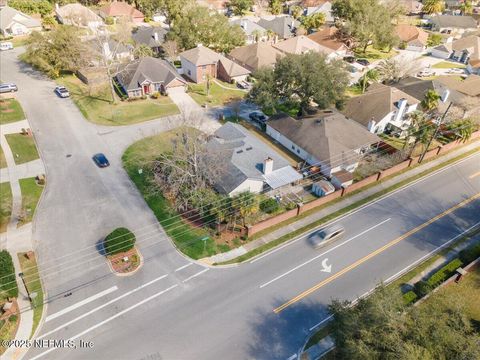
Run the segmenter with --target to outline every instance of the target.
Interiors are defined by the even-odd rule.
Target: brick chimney
[[[263,165],[263,171],[264,175],[266,175],[270,174],[273,170],[273,159],[269,157],[265,159]]]

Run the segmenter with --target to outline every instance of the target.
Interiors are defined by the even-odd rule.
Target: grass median
[[[23,225],[32,221],[39,199],[43,190],[43,186],[37,184],[36,180],[33,176],[32,178],[19,179],[22,196],[22,217],[19,222],[19,226]]]
[[[330,214],[303,227],[280,237],[249,252],[234,259],[224,262],[213,264],[216,265],[224,265],[238,263],[246,261],[281,244],[297,237],[315,228],[347,213],[391,192],[402,187],[431,173],[447,166],[461,159],[478,152],[478,149],[474,149],[455,157],[413,176],[399,182],[385,189],[379,191],[339,210]],[[279,228],[284,227],[326,207],[342,200],[344,198],[338,198],[325,205],[306,212],[297,217],[291,219],[258,233],[254,238],[259,238],[267,232],[272,232]],[[349,194],[350,196],[363,191],[384,181],[391,177],[387,177],[379,182],[377,182]],[[411,168],[393,175],[392,177],[397,176],[402,173],[411,169]]]

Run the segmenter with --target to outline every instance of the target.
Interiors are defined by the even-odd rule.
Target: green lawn
[[[355,85],[351,85],[353,86],[349,86],[346,90],[346,95],[350,97],[354,97],[357,96],[362,95],[362,90],[361,86]]]
[[[230,102],[240,100],[244,98],[246,94],[246,92],[232,87],[232,84],[221,83],[230,88],[228,89],[223,88],[213,81],[211,81],[210,93],[207,98],[206,91],[206,83],[198,84],[189,84],[189,95],[200,105],[208,104],[210,106],[218,106],[223,105]]]
[[[7,166],[6,160],[3,152],[3,150],[0,146],[0,168],[6,168]]]
[[[43,190],[43,186],[37,185],[35,178],[26,178],[19,180],[22,196],[22,213],[26,216],[19,222],[19,226],[31,222],[38,202],[40,197]]]
[[[157,99],[150,99],[130,101],[118,101],[115,105],[111,101],[111,94],[107,84],[93,91],[89,94],[88,86],[82,83],[79,79],[72,75],[57,79],[58,83],[68,88],[74,101],[84,116],[91,122],[102,125],[127,125],[163,117],[176,114],[180,112],[177,106],[171,100],[168,96],[162,96]]]
[[[364,49],[357,49],[355,52],[355,56],[358,58],[364,58],[371,62],[384,59],[388,59],[398,54],[398,52],[394,50],[393,49],[388,52],[381,50],[376,49],[372,46],[368,46],[365,53],[362,50]]]
[[[24,276],[25,281],[29,290],[30,294],[35,293],[38,295],[32,300],[34,306],[33,323],[32,331],[30,337],[32,337],[41,319],[43,310],[44,297],[41,283],[38,271],[37,265],[36,258],[28,259],[25,255],[25,253],[18,253],[20,263]]]
[[[25,135],[19,134],[7,134],[6,138],[14,157],[15,162],[17,165],[38,159],[39,157],[33,137]]]
[[[205,230],[193,227],[185,222],[180,220],[177,213],[170,205],[164,197],[156,191],[152,191],[152,174],[148,165],[152,159],[162,152],[171,149],[171,139],[175,134],[174,130],[166,133],[161,134],[138,141],[129,147],[123,155],[123,161],[124,167],[132,180],[134,182],[166,232],[171,238],[179,250],[188,256],[194,259],[199,259],[204,257],[213,255],[221,251],[210,237],[205,244],[200,239],[209,235]],[[144,170],[142,174],[137,171],[140,169]]]
[[[432,68],[442,69],[457,68],[466,68],[466,65],[460,63],[443,61],[436,64],[432,65]]]
[[[2,99],[0,102],[0,125],[1,125],[25,119],[25,116],[22,108],[19,102],[15,99]]]
[[[0,183],[0,232],[5,232],[8,223],[10,219],[12,204],[12,195],[9,181],[8,182]]]

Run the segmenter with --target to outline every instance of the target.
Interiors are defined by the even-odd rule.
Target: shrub
[[[475,244],[477,245],[472,246],[461,251],[460,250],[459,256],[460,260],[466,265],[469,264],[475,260],[480,257],[480,244]]]
[[[9,252],[3,249],[0,253],[0,293],[3,293],[7,297],[18,297],[18,289],[16,281],[15,270],[12,258]]]
[[[431,276],[427,281],[428,284],[433,288],[437,286],[446,280],[455,273],[456,269],[463,265],[462,261],[458,258],[456,258],[443,267]]]
[[[415,302],[415,301],[418,297],[418,295],[412,290],[410,291],[409,291],[404,294],[403,295],[404,304],[407,305],[411,304],[411,303]]]
[[[260,203],[260,210],[263,212],[270,214],[275,212],[278,211],[279,207],[279,205],[277,201],[273,198],[268,198]]]
[[[155,92],[150,95],[152,99],[158,99],[160,97],[160,93],[159,92]]]
[[[421,298],[428,294],[432,289],[432,288],[427,282],[423,281],[418,281],[420,282],[415,283],[414,288],[414,290],[413,290],[419,298]]]
[[[126,228],[118,228],[111,232],[105,239],[105,244],[104,244],[107,255],[112,255],[127,251],[133,248],[135,241],[135,235],[131,231]]]
[[[291,202],[287,203],[285,207],[287,211],[288,210],[292,210],[296,208],[297,206],[298,205],[294,202]]]
[[[405,41],[401,41],[399,45],[399,49],[404,50],[407,48],[407,43]]]
[[[114,23],[114,18],[110,16],[107,16],[105,19],[105,24],[108,25],[113,25]]]

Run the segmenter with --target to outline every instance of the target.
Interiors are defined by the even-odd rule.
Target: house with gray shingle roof
[[[365,94],[351,98],[347,102],[345,107],[341,112],[347,117],[354,120],[372,133],[380,134],[385,132],[394,134],[398,136],[402,136],[404,131],[409,125],[409,121],[408,114],[416,110],[420,100],[415,98],[396,88],[381,84],[372,84]]]
[[[466,32],[470,31],[474,31],[478,29],[478,24],[476,20],[471,16],[445,15],[438,15],[431,18],[430,21],[432,25],[432,30],[434,31],[448,33],[454,35],[460,35]]]
[[[167,93],[170,88],[178,88],[185,87],[186,82],[177,72],[175,68],[166,60],[149,57],[145,57],[127,65],[113,78],[129,98],[136,98],[152,94],[156,92]]]
[[[41,22],[19,11],[8,6],[3,6],[5,7],[0,8],[0,33],[4,36],[12,36],[28,34],[33,31],[36,30],[40,31],[42,29]]]
[[[94,29],[103,26],[103,22],[102,18],[90,9],[78,3],[71,3],[61,6],[56,3],[55,13],[58,20],[61,24],[74,26]]]
[[[205,82],[209,76],[212,78],[217,78],[227,82],[237,82],[245,80],[251,71],[224,56],[206,47],[200,45],[195,48],[183,52],[179,55],[184,73],[188,78],[197,83]]]
[[[278,16],[270,20],[262,18],[256,23],[265,29],[273,31],[277,35],[279,39],[286,39],[295,36],[296,30],[301,23],[290,16]]]
[[[283,113],[272,116],[267,122],[265,131],[268,135],[311,165],[320,167],[322,173],[328,176],[334,176],[338,173],[342,175],[346,172],[352,173],[358,165],[359,160],[364,150],[379,142],[379,138],[354,121],[335,110],[328,109],[319,112],[315,115],[303,118],[297,120]],[[343,184],[344,180],[336,182]]]
[[[229,22],[232,26],[237,25],[241,27],[246,36],[246,44],[252,44],[260,41],[264,42],[268,40],[267,30],[258,24],[251,20],[247,18],[242,18],[238,19],[230,20]]]
[[[165,37],[168,31],[160,26],[153,27],[147,26],[140,26],[132,32],[132,38],[134,42],[138,45],[142,44],[147,46],[151,48],[155,54],[160,54],[162,51],[161,47],[165,40]]]
[[[207,144],[208,149],[211,154],[215,154],[215,161],[220,162],[220,175],[215,184],[215,189],[219,192],[231,196],[246,191],[258,193],[268,189],[276,189],[302,179],[302,175],[297,172],[285,158],[251,133],[241,125],[228,122],[217,130]]]

